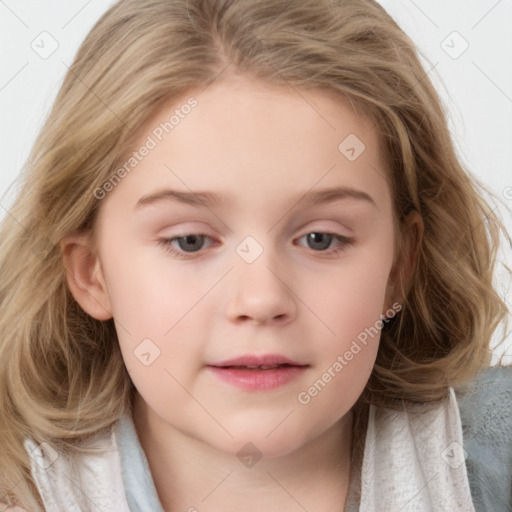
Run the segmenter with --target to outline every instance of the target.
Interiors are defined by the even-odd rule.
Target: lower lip
[[[283,386],[297,378],[306,370],[307,366],[285,366],[272,369],[263,370],[253,369],[239,369],[226,367],[224,368],[220,367],[208,366],[209,369],[221,379],[230,384],[243,389],[252,390],[272,390]]]

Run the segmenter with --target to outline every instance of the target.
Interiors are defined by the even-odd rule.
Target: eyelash
[[[210,239],[212,238],[203,233],[189,233],[182,235],[169,238],[162,238],[158,240],[158,245],[163,247],[165,251],[179,258],[186,259],[191,259],[196,257],[201,251],[201,249],[195,252],[187,253],[176,249],[171,245],[173,241],[190,236],[203,236]],[[338,240],[342,245],[337,248],[326,251],[317,251],[310,249],[314,252],[328,256],[333,256],[345,250],[354,243],[354,239],[346,237],[337,233],[320,231],[311,231],[298,238],[299,240],[312,233],[319,234],[324,234],[334,236],[333,240]]]

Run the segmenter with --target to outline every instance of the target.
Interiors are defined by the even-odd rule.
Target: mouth
[[[280,354],[274,354],[256,355],[250,354],[227,360],[209,364],[209,366],[224,368],[227,367],[237,367],[255,369],[259,368],[262,369],[267,369],[282,366],[307,366],[306,364],[298,362]]]
[[[214,375],[230,385],[243,389],[253,391],[266,391],[276,389],[287,384],[300,376],[310,365],[297,362],[280,355],[274,355],[258,356],[251,355],[208,365],[206,366]]]
[[[285,363],[281,364],[269,365],[234,365],[220,366],[216,368],[230,369],[251,370],[272,370],[280,368],[287,367],[302,366],[300,365],[296,365]]]

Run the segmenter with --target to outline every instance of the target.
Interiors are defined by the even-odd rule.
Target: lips
[[[285,385],[300,376],[310,366],[307,364],[303,364],[280,355],[265,355],[261,356],[249,355],[233,359],[210,364],[207,367],[213,374],[224,382],[242,389],[254,391],[265,391],[272,390]]]
[[[260,356],[256,355],[248,355],[216,363],[211,363],[210,366],[221,368],[234,367],[239,368],[258,369],[256,368],[265,369],[270,369],[282,366],[309,366],[280,355],[269,354]]]
[[[279,364],[275,365],[236,365],[222,366],[222,368],[246,369],[251,370],[249,369],[266,370],[279,368],[285,366],[293,366],[295,365],[282,364]]]

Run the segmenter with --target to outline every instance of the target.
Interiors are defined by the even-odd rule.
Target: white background
[[[501,198],[508,207],[512,207],[512,29],[512,0],[381,0],[380,2],[399,24],[419,46],[425,70],[439,92],[449,114],[450,128],[463,164]],[[112,2],[103,0],[38,1],[34,0],[0,0],[0,163],[0,220],[5,215],[17,190],[15,180],[28,154],[29,149],[79,45],[94,23]],[[496,275],[500,292],[511,305],[510,283],[505,272],[501,271]],[[509,336],[510,343],[496,352],[507,355],[506,362],[512,362],[512,340]],[[512,234],[512,215],[500,206],[501,214]],[[512,260],[508,246],[500,258],[510,265]],[[43,54],[53,49],[51,45],[58,46],[50,56]]]

